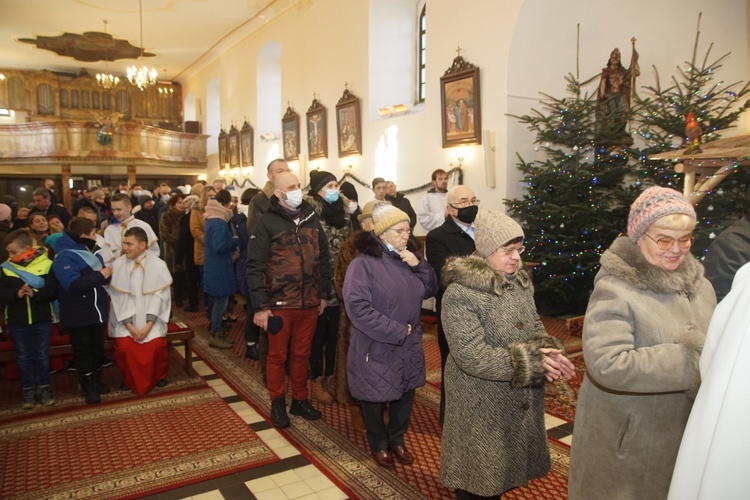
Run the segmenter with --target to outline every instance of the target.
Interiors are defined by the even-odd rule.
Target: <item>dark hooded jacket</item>
[[[373,233],[363,232],[355,235],[354,242],[358,253],[347,269],[343,289],[344,304],[352,325],[350,332],[350,344],[347,361],[347,376],[352,396],[360,400],[370,402],[397,401],[406,392],[424,385],[426,377],[420,318],[422,300],[434,296],[438,288],[438,281],[433,268],[417,253],[419,264],[413,267],[403,262],[398,254],[388,251],[386,247]],[[412,332],[407,336],[408,325],[412,325]]]
[[[313,208],[304,200],[300,206],[301,213],[297,224],[280,204],[277,196],[272,196],[270,209],[254,222],[248,245],[247,276],[250,300],[254,312],[270,309],[307,309],[319,306],[321,299],[332,299],[332,268],[327,237]]]
[[[108,293],[104,287],[111,279],[105,278],[98,270],[94,270],[84,259],[73,250],[94,253],[98,248],[95,241],[83,238],[77,242],[65,232],[53,242],[53,249],[56,255],[52,269],[60,285],[59,291],[60,313],[60,325],[62,329],[83,327],[107,322],[110,302]],[[96,255],[97,259],[103,264],[101,257]]]

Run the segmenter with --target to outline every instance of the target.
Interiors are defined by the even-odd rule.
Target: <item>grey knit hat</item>
[[[524,236],[521,226],[514,220],[501,212],[486,210],[479,210],[474,222],[475,230],[475,244],[476,250],[482,257],[486,258],[494,252],[500,247],[512,240]]]
[[[645,191],[632,203],[628,221],[628,235],[631,241],[635,243],[646,230],[654,223],[663,217],[670,215],[679,214],[688,215],[691,219],[696,220],[696,214],[693,207],[680,192],[669,188],[654,186]]]

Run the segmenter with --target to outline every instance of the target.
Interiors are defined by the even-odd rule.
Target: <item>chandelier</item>
[[[109,73],[108,68],[108,54],[105,45],[105,73],[98,73],[96,77],[98,85],[108,90],[116,86],[119,82],[119,78]],[[104,33],[107,34],[107,20],[103,20],[104,26]]]
[[[158,73],[156,69],[150,69],[145,66],[138,68],[136,66],[132,66],[127,69],[127,76],[130,83],[140,89],[141,91],[157,82]],[[143,37],[142,14],[142,0],[139,0],[140,29],[141,53],[141,57],[143,57],[144,50]]]

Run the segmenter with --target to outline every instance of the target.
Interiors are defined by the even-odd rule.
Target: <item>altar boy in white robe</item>
[[[160,256],[158,238],[149,224],[139,219],[136,219],[132,214],[132,205],[129,197],[121,193],[116,193],[111,200],[111,207],[113,218],[111,222],[104,231],[104,239],[110,251],[113,260],[123,255],[124,251],[122,243],[125,233],[129,228],[138,227],[144,230],[148,238],[147,248],[158,257]],[[104,265],[112,265],[106,259]]]
[[[109,335],[115,339],[115,360],[123,375],[123,389],[129,389],[140,395],[148,393],[154,386],[161,387],[167,385],[168,359],[166,336],[171,307],[171,276],[165,263],[154,252],[148,251],[149,237],[141,227],[132,227],[125,231],[122,243],[122,255],[114,261],[110,286],[111,304]]]

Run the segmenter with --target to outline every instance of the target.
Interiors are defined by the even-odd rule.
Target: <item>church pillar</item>
[[[137,169],[136,165],[128,165],[127,167],[128,185],[129,187],[136,183],[136,177]]]
[[[62,178],[61,185],[61,200],[63,204],[68,211],[72,213],[72,205],[70,188],[71,168],[71,164],[66,164],[61,166],[61,174]]]

